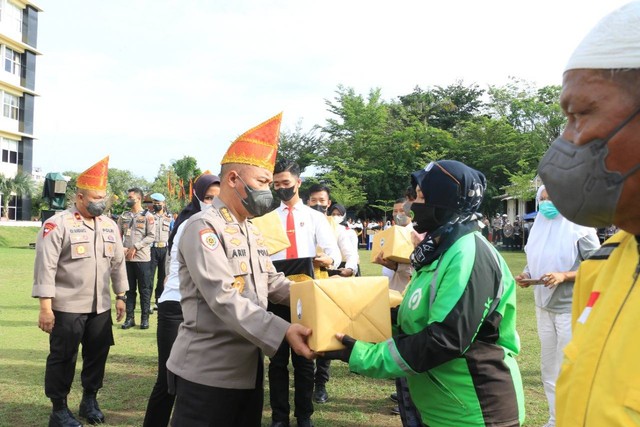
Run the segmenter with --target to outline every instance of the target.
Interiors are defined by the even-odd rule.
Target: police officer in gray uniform
[[[155,225],[155,240],[152,245],[150,255],[151,259],[150,270],[150,279],[153,290],[153,280],[157,272],[157,276],[155,290],[155,300],[154,302],[157,309],[157,303],[164,289],[164,283],[166,275],[165,264],[166,264],[168,243],[170,232],[171,218],[167,213],[165,207],[165,197],[159,193],[154,193],[149,196],[153,202],[152,209]],[[150,310],[150,314],[154,307],[152,306]]]
[[[73,427],[82,426],[67,407],[67,397],[72,386],[79,347],[82,343],[83,368],[81,374],[83,394],[78,413],[91,424],[103,423],[105,418],[98,405],[96,394],[103,384],[106,362],[110,347],[114,342],[112,330],[110,283],[117,296],[116,309],[118,322],[124,315],[127,284],[122,242],[116,224],[109,218],[102,214],[106,205],[106,186],[108,163],[108,156],[77,177],[78,189],[74,206],[56,215],[45,222],[37,237],[32,296],[38,298],[40,303],[39,328],[50,335],[49,342],[50,352],[46,362],[45,377],[45,394],[52,401],[53,407],[48,426],[53,427]]]
[[[142,209],[143,191],[137,187],[128,190],[127,206],[132,209],[124,213],[118,218],[118,226],[121,233],[125,250],[126,269],[129,285],[126,304],[126,319],[121,329],[128,329],[136,325],[134,314],[137,296],[136,289],[140,294],[141,320],[140,329],[149,329],[149,324],[151,285],[150,268],[150,249],[155,239],[155,221],[152,214]]]

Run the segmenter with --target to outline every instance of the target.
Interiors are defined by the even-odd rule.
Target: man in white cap
[[[155,230],[155,239],[151,247],[150,280],[151,287],[153,291],[153,282],[157,270],[157,277],[155,291],[155,302],[150,309],[150,313],[157,308],[157,303],[164,289],[164,283],[166,275],[165,267],[168,243],[170,234],[171,216],[166,212],[165,197],[160,193],[154,193],[149,196],[152,202],[152,212],[154,217],[156,229]]]
[[[585,226],[604,227],[612,223],[622,230],[608,239],[592,257],[582,263],[575,283],[572,318],[573,340],[564,348],[565,360],[556,388],[556,408],[557,424],[563,426],[607,426],[640,425],[640,289],[640,172],[640,2],[634,1],[608,15],[590,32],[573,53],[564,74],[561,105],[568,119],[566,127],[562,134],[551,146],[540,163],[539,172],[548,192],[562,215],[572,221]]]

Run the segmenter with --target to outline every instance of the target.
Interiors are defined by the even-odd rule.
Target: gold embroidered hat
[[[277,152],[282,114],[282,112],[246,132],[237,138],[230,146],[221,162],[221,165],[232,163],[246,164],[260,167],[270,171],[274,169]]]
[[[106,190],[107,186],[108,168],[109,156],[107,156],[83,172],[77,177],[76,186],[78,189],[95,190]]]

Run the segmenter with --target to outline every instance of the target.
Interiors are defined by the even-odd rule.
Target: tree
[[[437,86],[432,89],[424,90],[417,86],[411,94],[398,96],[400,109],[394,109],[396,117],[408,125],[419,123],[425,127],[429,126],[448,131],[453,131],[456,126],[462,122],[473,119],[483,107],[482,97],[485,91],[476,84],[466,86],[459,80],[447,87]]]
[[[277,160],[284,159],[290,160],[296,162],[300,167],[301,172],[311,165],[315,163],[323,143],[322,137],[318,133],[318,129],[315,127],[306,132],[303,132],[300,120],[296,125],[295,131],[285,131],[281,132],[280,136]]]
[[[6,177],[4,174],[0,174],[0,193],[2,194],[3,208],[2,217],[4,221],[9,219],[9,204],[13,194],[17,197],[26,196],[30,196],[34,190],[34,183],[31,175],[20,170],[13,178]]]
[[[197,165],[197,161],[194,157],[188,156],[184,156],[183,158],[172,162],[172,168],[178,178],[180,184],[179,186],[183,192],[178,197],[184,200],[189,200],[191,195],[190,191],[194,179],[203,173],[202,172]]]
[[[354,174],[348,174],[343,171],[338,170],[334,170],[323,175],[323,180],[325,180],[331,191],[331,197],[332,201],[341,204],[347,208],[356,208],[356,210],[364,206],[367,200],[366,195],[362,187],[361,178]]]

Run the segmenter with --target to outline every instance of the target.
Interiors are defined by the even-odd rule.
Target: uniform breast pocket
[[[72,237],[71,248],[71,259],[80,259],[87,258],[91,257],[92,246],[90,242],[89,236],[85,235],[76,235]]]
[[[170,228],[170,221],[163,221],[162,224],[162,230],[166,232],[168,232]]]
[[[112,233],[103,233],[102,236],[103,240],[104,252],[104,257],[114,257],[116,248],[117,242],[116,236]]]

